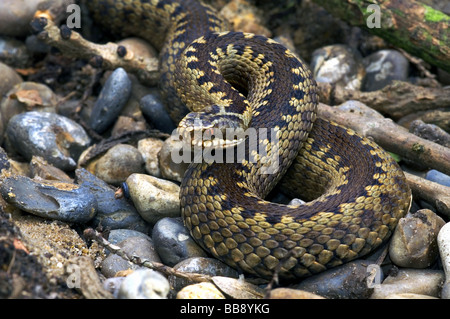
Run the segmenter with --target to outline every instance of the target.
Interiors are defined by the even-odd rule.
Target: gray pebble
[[[33,34],[28,36],[25,41],[26,48],[27,48],[29,52],[34,53],[49,53],[51,49],[51,46],[38,39],[38,36]]]
[[[44,0],[29,0],[25,1],[9,0],[2,0],[0,3],[0,35],[13,36],[24,36],[30,33],[30,29],[29,24],[33,17],[33,16],[37,9],[39,3],[44,2]]]
[[[94,163],[88,165],[94,168],[92,169],[87,168],[98,177],[109,184],[118,185],[126,181],[129,176],[134,173],[145,173],[144,160],[140,152],[134,146],[126,144],[118,144],[111,148],[103,155],[97,159],[96,158]]]
[[[288,205],[295,206],[300,206],[306,203],[306,202],[298,198],[293,198],[288,204]]]
[[[166,299],[169,292],[169,284],[166,278],[161,274],[159,272],[148,269],[144,269],[135,271],[124,279],[120,287],[118,295],[118,299]]]
[[[132,174],[127,178],[126,182],[129,194],[137,210],[144,220],[153,225],[159,220],[166,217],[178,217],[181,215],[180,206],[180,200],[179,195],[180,189],[178,185],[169,181],[144,174]]]
[[[192,257],[207,257],[206,252],[199,246],[195,242],[190,235],[188,231],[184,226],[181,218],[164,218],[157,222],[153,229],[152,238],[157,251],[163,263],[169,266],[173,266],[185,259]]]
[[[40,112],[33,111],[15,115],[9,122],[6,129],[6,135],[10,145],[14,145],[14,148],[24,157],[30,161],[33,155],[41,156],[49,163],[63,170],[72,170],[76,168],[76,162],[73,158],[78,158],[79,154],[90,144],[90,138],[79,124],[63,116],[54,113]]]
[[[116,245],[126,239],[132,237],[141,237],[151,241],[151,237],[148,235],[142,232],[130,229],[115,229],[111,230],[108,237],[108,241],[113,244]]]
[[[97,210],[97,203],[95,198],[88,188],[79,185],[68,183],[45,181],[36,181],[24,176],[16,176],[3,179],[0,189],[1,195],[7,202],[20,209],[38,216],[67,222],[82,223],[87,222],[93,218]]]
[[[175,126],[172,121],[163,104],[159,94],[155,93],[144,96],[140,101],[141,110],[146,119],[157,129],[161,131],[166,133],[171,134],[176,127]]]
[[[109,229],[128,228],[144,232],[149,230],[149,226],[141,217],[133,205],[125,197],[119,198],[115,198],[115,191],[105,182],[89,172],[85,169],[78,169],[75,171],[78,184],[83,184],[83,186],[87,187],[96,198],[98,205],[98,211],[92,222],[96,226],[100,225]]]
[[[197,257],[193,257],[184,260],[175,265],[173,268],[178,271],[189,273],[198,273],[211,276],[223,276],[227,277],[238,278],[239,276],[238,272],[234,269],[229,266],[218,260],[213,258]],[[173,276],[169,276],[169,282],[171,283],[171,287],[176,291],[180,290],[184,287],[193,284],[194,282],[190,280],[179,277]]]
[[[31,63],[30,59],[30,55],[24,43],[15,39],[9,38],[0,38],[0,60],[10,66],[18,68],[23,68],[27,67]]]
[[[335,268],[333,268],[317,275],[307,278],[295,287],[296,289],[308,291],[327,298],[336,299],[363,299],[367,298],[371,295],[372,291],[368,284],[367,278],[369,274],[370,267],[369,269],[370,262],[362,260],[356,260]]]
[[[380,50],[364,58],[363,61],[366,68],[366,76],[364,82],[363,89],[366,91],[373,91],[381,89],[392,82],[394,80],[406,81],[408,76],[409,62],[401,53],[395,50]]]
[[[345,89],[358,90],[360,89],[365,73],[364,67],[362,63],[362,59],[359,53],[354,51],[348,45],[337,44],[339,45],[331,45],[323,47],[314,51],[312,57],[311,68],[317,81],[321,82],[334,84]]]
[[[111,74],[103,87],[91,113],[90,124],[91,128],[95,130],[96,132],[101,133],[105,132],[115,121],[126,104],[131,94],[131,82],[125,70],[121,68],[118,68]]]
[[[434,124],[429,124],[425,123],[421,120],[414,120],[409,127],[409,131],[414,134],[418,136],[436,143],[450,148],[450,134],[438,126]]]
[[[126,277],[113,277],[111,278],[106,278],[103,283],[103,288],[108,291],[113,295],[113,297],[117,299],[118,297],[120,287]]]
[[[450,187],[450,176],[433,169],[428,171],[425,177],[425,179],[441,184],[445,186]]]
[[[445,224],[444,220],[428,209],[422,209],[413,214],[409,214],[399,220],[399,222],[395,230],[390,243],[389,252],[392,262],[401,267],[418,268],[426,268],[436,261],[438,254],[437,237],[440,229]]]
[[[117,244],[124,252],[131,256],[138,256],[143,259],[156,262],[161,262],[160,258],[156,252],[153,242],[143,237],[130,237]],[[104,276],[109,278],[115,276],[117,272],[126,270],[130,269],[132,270],[141,269],[145,268],[125,260],[121,257],[115,254],[110,254],[101,262],[101,271]]]
[[[4,95],[16,85],[22,82],[22,78],[20,76],[14,69],[9,66],[5,64],[0,62],[0,74],[2,75],[2,79],[0,82],[0,96],[2,99]]]

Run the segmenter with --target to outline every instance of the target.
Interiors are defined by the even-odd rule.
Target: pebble
[[[366,69],[366,74],[363,87],[364,91],[373,91],[381,89],[395,80],[406,81],[408,76],[409,62],[399,51],[388,49],[390,50],[380,50],[362,59]]]
[[[221,291],[226,295],[234,299],[262,299],[265,295],[265,291],[261,288],[244,280],[220,276],[215,276],[211,278],[213,282],[218,288]]]
[[[116,245],[121,248],[122,251],[126,253],[130,256],[138,256],[142,259],[146,259],[150,261],[157,262],[162,262],[156,251],[152,240],[140,236],[138,237],[130,237],[125,239]],[[110,254],[101,262],[101,271],[104,276],[108,278],[113,277],[120,271],[130,270],[145,269],[145,267],[139,266],[126,260],[119,256],[115,254]]]
[[[18,114],[11,118],[6,129],[6,136],[10,145],[14,145],[14,148],[26,159],[30,161],[33,155],[41,156],[49,163],[65,171],[76,169],[76,159],[81,153],[90,143],[90,139],[84,130],[80,125],[66,117],[53,113],[32,111]]]
[[[26,68],[30,63],[30,54],[25,44],[21,41],[11,38],[0,38],[0,61],[4,62],[10,66],[18,68]]]
[[[68,176],[64,171],[51,165],[41,157],[37,156],[33,156],[30,162],[30,176],[35,179],[40,178],[46,180],[51,180],[65,182],[69,183],[73,183],[73,179]]]
[[[0,62],[0,74],[2,74],[2,77],[0,81],[0,97],[3,98],[7,93],[9,91],[16,85],[22,82],[22,78],[21,77],[14,69],[9,66],[5,64]]]
[[[108,237],[108,241],[113,244],[116,245],[126,239],[132,237],[141,237],[151,241],[151,237],[145,233],[138,231],[130,229],[115,229],[111,230]]]
[[[441,260],[445,274],[445,282],[442,288],[441,294],[441,298],[446,299],[450,299],[450,223],[446,223],[441,229],[438,235],[438,243],[440,255]]]
[[[193,258],[188,258],[176,264],[173,268],[178,271],[186,273],[199,273],[204,275],[215,276],[223,276],[227,277],[238,278],[239,276],[238,272],[234,269],[220,261],[214,258],[198,257],[191,257]],[[194,284],[194,282],[190,280],[183,278],[174,276],[170,276],[168,278],[172,288],[176,291],[180,290],[184,287]]]
[[[145,173],[144,164],[144,160],[140,152],[134,146],[126,144],[117,144],[111,148],[104,154],[97,159],[95,159],[88,164],[87,169],[92,173],[107,183],[115,185],[119,185],[124,182],[131,175],[135,173]]]
[[[98,204],[98,211],[92,222],[95,227],[100,225],[105,228],[111,229],[126,228],[145,232],[149,230],[149,226],[141,217],[131,202],[124,197],[120,198],[116,198],[114,190],[105,182],[89,172],[85,169],[82,168],[75,171],[78,184],[83,184],[83,186],[88,188],[95,197]]]
[[[434,124],[429,124],[425,123],[421,120],[415,120],[411,122],[409,128],[409,132],[410,132],[418,136],[436,143],[450,148],[450,134],[438,126]]]
[[[94,216],[97,210],[97,202],[94,196],[88,188],[76,184],[41,180],[36,181],[24,176],[17,176],[5,178],[0,186],[0,192],[4,200],[16,207],[22,210],[41,217],[73,223],[85,223],[91,220]]]
[[[442,285],[444,281],[444,272],[439,270],[425,269],[399,269],[395,275],[389,275],[381,284],[374,287],[373,294],[369,297],[372,299],[384,299],[389,297],[390,295],[402,293],[412,293],[426,295],[434,297],[439,297]]]
[[[311,65],[316,81],[326,83],[334,84],[345,89],[355,90],[359,90],[362,84],[363,79],[365,75],[365,71],[360,54],[353,50],[348,45],[339,44],[337,45],[331,45],[323,47],[314,51],[312,55]]]
[[[138,131],[145,131],[146,129],[146,125],[144,121],[134,120],[136,119],[126,116],[119,116],[111,130],[111,136],[115,137],[120,136],[125,133],[133,132]]]
[[[432,169],[427,172],[425,176],[425,179],[438,183],[445,186],[450,187],[450,176],[439,171]]]
[[[49,53],[51,50],[51,46],[47,44],[40,40],[39,39],[37,35],[33,34],[28,36],[25,40],[25,44],[28,51],[33,54],[33,53],[44,54]]]
[[[367,277],[369,274],[369,268],[370,262],[362,260],[356,260],[329,270],[311,277],[306,278],[302,282],[295,286],[296,289],[307,291],[326,298],[337,299],[363,299],[367,298],[371,295],[372,291],[367,282]]]
[[[111,293],[116,300],[118,297],[120,287],[126,277],[113,277],[111,278],[106,278],[103,283],[103,288]]]
[[[176,163],[173,159],[174,159],[174,154],[181,157],[183,156],[183,144],[181,140],[177,137],[171,135],[170,137],[165,140],[163,145],[160,151],[158,156],[160,165],[161,174],[163,178],[175,181],[181,182],[182,179],[189,165],[189,162],[180,161]],[[190,154],[188,158],[191,158]]]
[[[129,98],[131,93],[131,81],[123,68],[119,68],[112,72],[103,87],[91,113],[90,123],[90,127],[98,133],[104,133],[116,120]]]
[[[163,263],[171,267],[177,264],[183,260],[192,257],[207,257],[206,252],[199,246],[195,242],[190,235],[188,231],[184,226],[181,218],[163,218],[156,223],[153,229],[152,238],[158,254],[160,257]]]
[[[119,289],[118,298],[121,299],[166,299],[170,288],[167,279],[161,274],[159,272],[148,269],[144,269],[135,271],[124,279]]]
[[[176,299],[226,299],[222,292],[213,284],[208,282],[200,282],[202,283],[194,284],[190,285],[183,288],[176,294]]]
[[[272,35],[271,31],[264,26],[264,21],[263,16],[264,12],[249,1],[236,0],[232,0],[225,4],[220,11],[221,16],[222,16],[233,25],[233,30],[261,35],[268,37],[271,37]]]
[[[140,101],[140,107],[143,114],[147,121],[151,123],[155,128],[161,131],[166,133],[171,134],[176,127],[175,126],[172,121],[163,104],[159,93],[155,92],[143,97]]]
[[[180,211],[179,186],[172,182],[144,174],[132,174],[127,178],[126,183],[128,187],[129,194],[137,210],[144,220],[153,225],[157,223],[161,219],[167,217],[180,217]]]
[[[11,36],[24,36],[30,33],[30,29],[29,24],[33,17],[33,16],[37,9],[39,3],[44,2],[44,0],[29,0],[25,1],[9,0],[2,0],[0,3],[0,35]]]
[[[4,169],[7,171],[9,171],[11,167],[11,163],[10,162],[7,154],[5,150],[1,147],[0,148],[0,172]]]
[[[10,90],[6,94],[5,98],[1,101],[0,110],[4,124],[7,124],[11,118],[15,115],[29,111],[36,111],[56,113],[56,106],[58,102],[58,99],[54,92],[47,86],[43,84],[28,81],[26,82],[22,82],[16,85]]]
[[[160,168],[158,155],[164,143],[165,142],[161,140],[156,138],[146,138],[138,141],[137,148],[142,155],[145,162],[145,168],[147,173],[153,176],[157,177],[161,177],[161,172]]]
[[[126,47],[127,51],[129,50],[133,52],[135,56],[138,56],[145,59],[157,58],[158,56],[157,52],[156,51],[148,42],[136,37],[129,37],[131,38],[126,38],[121,40],[116,44]]]
[[[445,224],[444,220],[437,215],[432,211],[428,209],[423,209],[412,214],[408,213],[405,217],[400,219],[390,242],[389,253],[392,262],[398,266],[410,268],[424,268],[428,267],[435,262],[438,256],[437,236],[441,227]]]
[[[411,293],[397,293],[389,295],[384,299],[439,299],[439,298],[431,296],[421,294]]]
[[[272,299],[325,299],[325,298],[316,294],[307,291],[295,289],[287,288],[275,288],[270,291],[270,295],[269,298]]]

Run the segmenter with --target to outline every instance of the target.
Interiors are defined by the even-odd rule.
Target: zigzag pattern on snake
[[[389,238],[398,221],[409,209],[411,194],[402,171],[390,155],[373,142],[344,127],[316,117],[316,85],[306,64],[283,46],[262,36],[228,31],[227,23],[210,7],[195,1],[121,0],[92,0],[89,5],[95,17],[114,32],[122,35],[131,34],[145,38],[160,50],[161,89],[172,118],[183,125],[192,124],[196,118],[201,130],[212,128],[223,129],[225,124],[246,129],[268,128],[275,131],[275,135],[259,133],[258,139],[264,146],[264,154],[254,154],[246,143],[246,157],[233,163],[191,163],[182,182],[180,195],[182,215],[186,226],[196,241],[216,258],[249,274],[270,278],[276,269],[283,279],[304,277],[344,263],[369,253]],[[263,199],[281,179],[281,190],[310,201],[300,206],[289,206],[269,202]],[[278,159],[276,174],[261,174],[261,170],[274,156]],[[187,112],[185,105],[193,112],[183,119]]]

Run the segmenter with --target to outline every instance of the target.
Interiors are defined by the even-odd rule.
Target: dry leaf
[[[27,109],[31,110],[34,106],[39,106],[43,105],[43,102],[41,97],[38,91],[36,90],[20,90],[13,94],[11,94],[10,98],[14,98],[18,100],[20,102],[26,104]]]

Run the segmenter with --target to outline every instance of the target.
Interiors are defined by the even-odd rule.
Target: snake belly
[[[246,124],[246,129],[254,129],[263,148],[262,155],[252,151],[249,143],[245,143],[245,158],[236,158],[230,163],[206,162],[190,164],[181,184],[180,199],[183,219],[192,236],[203,248],[222,261],[249,274],[271,279],[275,271],[283,279],[302,278],[342,264],[369,253],[389,238],[399,219],[407,213],[411,200],[411,194],[402,171],[390,155],[374,143],[351,130],[315,116],[317,102],[316,85],[309,70],[304,63],[280,44],[261,36],[227,31],[229,26],[208,6],[194,1],[92,0],[89,5],[95,17],[117,33],[137,35],[148,40],[160,50],[161,89],[172,119],[177,122],[187,113],[185,104],[193,111],[203,115],[212,113],[218,124],[221,118],[237,118]],[[300,206],[283,205],[263,200],[280,180],[280,189],[289,194],[310,201]],[[274,171],[263,170],[268,164]],[[268,135],[264,128],[275,133]]]

